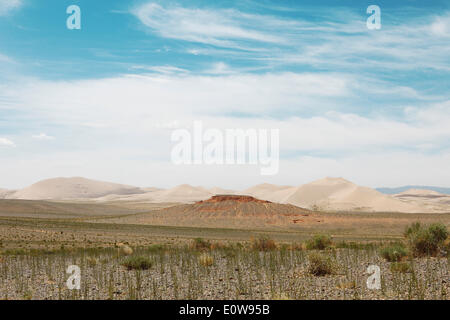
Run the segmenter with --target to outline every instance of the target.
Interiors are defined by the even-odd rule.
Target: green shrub
[[[308,257],[309,263],[308,268],[308,272],[313,275],[318,276],[322,276],[335,273],[336,266],[335,265],[329,256],[326,256],[322,254],[316,253],[311,253]]]
[[[430,256],[437,255],[441,249],[444,251],[445,241],[449,235],[449,233],[445,225],[441,223],[435,223],[428,226],[423,226],[418,222],[408,227],[405,232],[405,235],[408,240],[411,250],[415,256]]]
[[[306,248],[309,250],[315,249],[319,250],[323,250],[332,246],[332,240],[330,236],[324,235],[315,235],[314,237],[306,242]]]
[[[273,250],[277,248],[276,244],[274,240],[266,236],[262,236],[256,239],[251,239],[251,246],[253,250],[266,251]]]
[[[395,243],[387,245],[380,250],[380,255],[388,261],[391,262],[397,262],[402,260],[402,259],[408,255],[408,251],[402,243]]]
[[[148,257],[140,256],[130,256],[123,260],[121,264],[127,268],[129,270],[146,270],[151,268],[152,266],[152,262]]]

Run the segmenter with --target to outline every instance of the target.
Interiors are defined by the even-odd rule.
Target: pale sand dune
[[[437,192],[432,190],[418,189],[410,189],[405,191],[398,194],[393,195],[393,197],[402,201],[408,203],[421,206],[426,207],[428,211],[435,212],[450,212],[450,195]]]
[[[295,187],[289,186],[281,186],[265,183],[264,184],[260,184],[242,191],[241,194],[250,195],[257,198],[274,202],[285,203],[283,200],[289,196],[294,191]]]
[[[408,195],[415,196],[443,196],[443,197],[448,196],[450,195],[448,195],[431,190],[421,189],[410,189],[403,192],[399,193],[393,196],[404,196]]]
[[[209,189],[184,184],[170,189],[146,188],[141,188],[105,182],[95,181],[82,178],[57,178],[39,182],[27,188],[17,191],[0,189],[0,199],[57,200],[81,200],[85,199],[98,202],[119,201],[127,201],[139,203],[190,203],[207,199],[216,194],[235,194],[250,195],[258,199],[266,200],[277,203],[288,204],[316,210],[335,211],[405,212],[416,213],[439,212],[450,212],[450,196],[427,190],[409,190],[393,196],[383,194],[373,189],[356,185],[342,178],[326,178],[296,187],[267,184],[260,184],[240,192],[216,187]]]
[[[153,193],[154,198],[153,202],[179,202],[186,203],[198,201],[207,199],[213,195],[210,191],[202,187],[196,187],[185,184],[174,187],[174,188],[170,189],[161,191],[157,191]]]
[[[352,183],[342,178],[325,178],[300,186],[284,201],[288,203],[307,208],[315,208],[321,210],[350,210],[373,211],[398,212],[424,212],[424,207],[406,203],[367,187],[362,187]]]
[[[4,189],[0,188],[0,199],[4,199],[6,198],[13,193],[17,191],[16,190],[12,190]]]
[[[421,205],[407,203],[381,193],[373,189],[356,185],[342,178],[325,178],[298,187],[280,186],[268,184],[257,185],[242,192],[261,199],[274,202],[292,204],[301,207],[329,211],[351,210],[370,211],[401,212],[427,212],[426,208]]]
[[[117,194],[121,195],[128,194],[136,194],[144,192],[140,189],[135,187],[124,185],[106,182],[91,180],[79,177],[73,178],[55,178],[41,181],[28,187],[15,192],[6,198],[11,199],[45,200],[46,199],[56,200],[73,199],[83,199],[96,198],[111,194]]]
[[[236,191],[229,189],[225,189],[218,187],[214,187],[207,190],[214,195],[225,194],[235,194],[236,192]]]

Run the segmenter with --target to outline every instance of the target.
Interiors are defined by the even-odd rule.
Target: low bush
[[[409,245],[414,256],[433,256],[438,254],[441,250],[445,250],[445,242],[449,234],[446,226],[441,223],[435,223],[428,226],[424,226],[417,222],[408,227],[405,231],[405,236],[408,240]]]
[[[198,250],[209,250],[211,247],[211,243],[208,241],[201,238],[195,238],[192,243],[191,246],[193,249]]]
[[[274,240],[266,236],[263,236],[256,239],[254,237],[251,241],[251,246],[253,250],[266,251],[273,250],[277,248],[277,246]]]
[[[313,275],[318,276],[322,276],[335,273],[336,266],[335,265],[331,258],[322,254],[316,253],[311,253],[308,257],[309,264],[308,267],[308,272]]]
[[[127,268],[129,270],[146,270],[151,268],[152,266],[152,262],[148,257],[140,256],[130,256],[123,260],[121,264]]]
[[[388,261],[391,262],[396,262],[400,261],[405,257],[408,255],[408,251],[402,243],[392,243],[380,249],[380,255]]]
[[[309,250],[315,249],[318,250],[323,250],[329,248],[332,244],[332,240],[330,236],[324,235],[315,235],[314,237],[306,242],[306,248]]]

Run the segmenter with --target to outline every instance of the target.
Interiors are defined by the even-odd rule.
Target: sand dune
[[[328,177],[298,187],[278,186],[268,184],[264,184],[253,187],[244,191],[245,194],[249,194],[258,198],[275,202],[292,204],[301,207],[318,210],[329,211],[339,211],[343,210],[360,211],[410,212],[422,212],[426,209],[420,205],[403,202],[390,196],[382,194],[374,189],[359,186],[348,181],[342,178],[332,178]]]
[[[410,189],[395,195],[393,197],[407,203],[418,206],[425,207],[427,211],[434,212],[450,212],[450,195],[437,192],[432,190],[418,189]]]
[[[242,191],[242,194],[245,194],[253,196],[257,198],[280,203],[286,203],[286,199],[295,191],[295,187],[289,186],[281,186],[265,183],[264,184],[260,184]]]
[[[359,186],[342,178],[326,178],[295,187],[291,186],[281,186],[266,183],[254,186],[243,191],[234,191],[217,187],[209,189],[202,187],[196,187],[186,184],[169,189],[150,188],[141,188],[80,178],[56,178],[42,181],[24,189],[16,191],[0,189],[0,199],[57,200],[84,199],[100,202],[117,201],[128,201],[144,203],[191,203],[207,199],[214,195],[221,194],[238,194],[247,195],[277,203],[288,204],[315,210],[328,211],[406,212],[415,213],[440,212],[450,212],[450,196],[427,190],[408,190],[397,195],[387,195],[370,188]]]
[[[135,187],[124,185],[106,182],[91,180],[79,177],[73,178],[55,178],[41,181],[21,190],[15,192],[6,197],[9,199],[46,200],[83,199],[96,198],[112,194],[117,194],[119,195],[144,193],[141,189]]]
[[[127,201],[149,203],[190,203],[206,199],[216,194],[212,191],[202,187],[196,187],[185,184],[184,185],[180,185],[170,189],[149,188],[141,189],[142,190],[147,190],[147,192],[137,194],[115,195],[107,195],[94,200],[100,202],[115,201]],[[227,190],[221,188],[220,193]]]
[[[154,198],[153,202],[177,202],[188,203],[206,199],[214,195],[209,191],[202,187],[197,187],[191,186],[187,184],[183,184],[175,187],[174,188],[161,191],[157,191],[153,193]]]
[[[407,190],[393,196],[409,196],[407,195],[414,196],[448,196],[448,195],[431,190],[421,189],[411,189]]]
[[[16,192],[15,190],[11,190],[5,189],[0,188],[0,199],[4,199],[6,198],[15,192]]]
[[[236,192],[236,191],[229,189],[225,189],[218,187],[214,187],[207,190],[214,195],[225,194],[235,194]]]

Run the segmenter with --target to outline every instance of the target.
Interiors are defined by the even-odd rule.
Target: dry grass
[[[214,263],[214,258],[210,255],[205,253],[201,255],[200,255],[198,259],[198,262],[203,266],[208,267],[213,265]]]
[[[267,236],[261,236],[258,238],[252,238],[251,241],[251,246],[253,250],[265,251],[274,250],[277,248],[275,241]]]
[[[410,269],[406,272],[402,264],[394,265],[385,261],[379,254],[378,248],[351,249],[341,248],[329,251],[311,252],[300,250],[290,250],[280,245],[277,249],[265,251],[254,250],[249,244],[232,244],[200,253],[188,245],[180,246],[160,246],[136,247],[132,256],[117,258],[116,248],[43,251],[21,251],[4,253],[0,268],[0,299],[209,299],[418,299],[448,299],[447,293],[450,289],[448,278],[449,259],[445,258],[415,259],[410,263]],[[383,280],[382,290],[368,290],[366,286],[367,275],[366,270],[369,264],[378,264],[381,268]],[[65,284],[67,267],[74,264],[81,268],[82,277],[81,290],[68,290]]]

